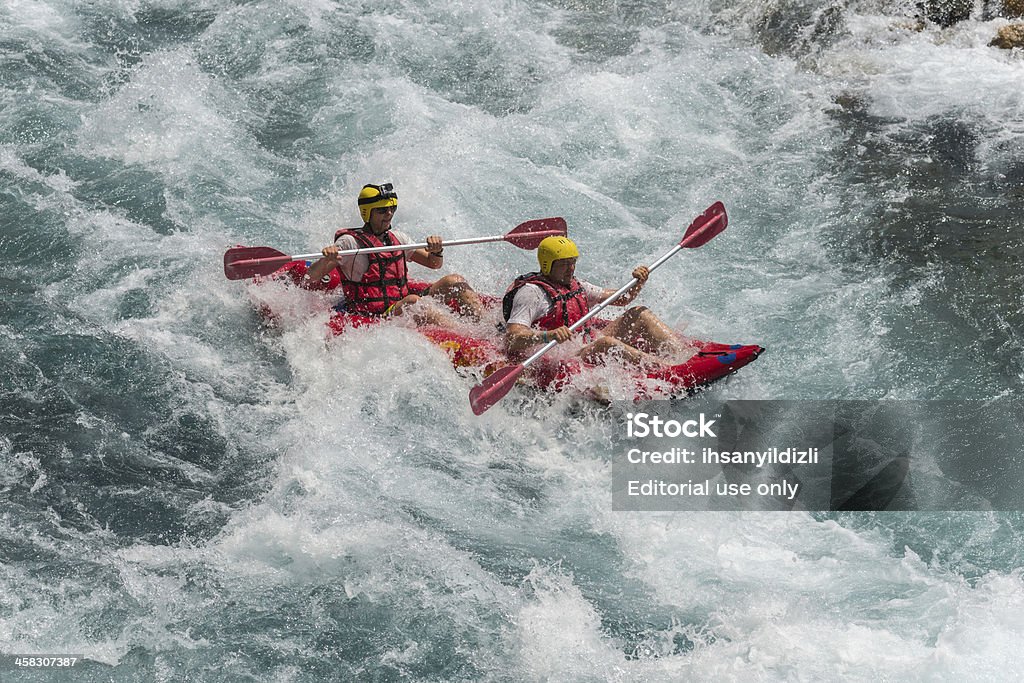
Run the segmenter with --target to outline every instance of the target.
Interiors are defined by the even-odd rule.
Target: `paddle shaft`
[[[422,248],[426,248],[429,244],[425,243],[401,244],[392,246],[370,247],[339,251],[337,256],[342,256],[366,254],[399,251],[409,251]],[[487,243],[508,240],[506,235],[446,240],[442,242],[442,247]],[[313,254],[295,255],[290,257],[291,260],[305,260],[322,257],[322,252]],[[532,232],[533,237],[542,235],[559,236],[565,234],[558,230]],[[238,264],[246,264],[248,261],[239,261]],[[257,261],[261,259],[253,259]]]
[[[640,281],[634,277],[630,282],[624,285],[611,295],[592,309],[585,315],[568,328],[571,333],[576,330],[601,311],[619,298]],[[524,369],[560,342],[556,340],[551,340],[521,364]],[[682,243],[676,245],[648,267],[649,272],[653,272],[657,268],[683,248]]]
[[[224,256],[224,270],[226,278],[233,280],[270,274],[280,266],[290,261],[304,261],[318,258],[323,254],[304,254],[291,256],[271,248],[262,246],[250,247],[239,246],[228,249]],[[508,233],[502,236],[479,237],[442,241],[442,246],[476,244],[490,242],[504,241],[523,249],[536,249],[541,241],[547,237],[564,236],[567,230],[565,220],[560,217],[547,218],[527,221],[518,225]],[[339,255],[350,256],[383,252],[402,252],[429,247],[428,242],[404,245],[391,245],[376,247],[363,247],[341,251]]]

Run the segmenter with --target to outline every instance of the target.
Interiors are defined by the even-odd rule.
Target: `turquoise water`
[[[583,253],[579,269],[588,279],[618,287],[635,264],[664,254],[692,218],[717,199],[727,204],[731,226],[711,243],[673,258],[654,274],[640,301],[695,337],[766,345],[770,353],[710,392],[713,399],[979,399],[1013,412],[1022,386],[1024,60],[985,46],[1003,20],[979,16],[948,29],[916,26],[908,3],[694,2],[333,2],[8,2],[0,8],[0,251],[4,264],[0,350],[0,652],[76,653],[88,659],[74,672],[86,680],[752,680],[1013,680],[1024,628],[1024,522],[1018,513],[683,514],[611,512],[612,423],[602,411],[519,397],[474,418],[466,398],[473,380],[451,371],[440,352],[404,329],[365,330],[327,341],[314,301],[225,280],[220,259],[232,244],[267,245],[289,253],[318,251],[337,227],[356,223],[355,195],[365,182],[393,181],[402,201],[394,224],[415,237],[495,235],[531,218],[563,215]],[[532,265],[532,255],[505,244],[446,251],[446,266],[492,294]],[[267,330],[251,304],[263,296],[285,311],[286,331]],[[978,454],[1002,460],[1014,481],[1019,453]]]

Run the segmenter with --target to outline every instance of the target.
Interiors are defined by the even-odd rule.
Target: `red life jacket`
[[[515,294],[523,285],[532,284],[539,286],[545,293],[551,303],[551,307],[546,314],[534,322],[534,326],[544,330],[553,330],[562,326],[571,326],[590,311],[586,294],[579,282],[574,278],[569,287],[552,282],[538,272],[518,276],[503,296],[503,318],[507,322],[511,314]]]
[[[344,311],[373,315],[382,315],[393,305],[409,294],[407,275],[406,255],[404,251],[396,251],[366,254],[369,261],[368,267],[360,281],[347,280],[342,272],[341,284],[345,297]],[[336,232],[335,241],[343,235],[352,235],[360,248],[364,248],[399,245],[400,243],[389,231],[378,237],[368,230],[341,229]]]

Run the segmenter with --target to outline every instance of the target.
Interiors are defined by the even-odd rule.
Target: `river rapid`
[[[1024,519],[1019,512],[612,512],[611,445],[622,425],[600,408],[516,394],[477,418],[469,409],[470,378],[453,371],[441,351],[399,325],[326,338],[322,308],[300,294],[226,281],[220,259],[232,245],[267,245],[289,253],[319,252],[338,227],[358,224],[354,197],[366,182],[393,182],[401,199],[394,225],[416,238],[500,235],[526,219],[563,215],[581,251],[578,274],[613,288],[675,244],[690,221],[716,199],[726,203],[731,225],[708,245],[677,255],[654,274],[639,301],[695,338],[764,345],[768,353],[707,393],[713,400],[975,401],[1019,417],[1024,355],[1024,58],[987,45],[1004,20],[980,11],[948,28],[920,21],[912,2],[876,1],[401,0],[391,3],[309,0],[7,0],[0,8],[0,327],[0,653],[77,653],[75,680],[620,680],[1014,680],[1024,657]],[[534,264],[532,253],[498,244],[447,249],[446,267],[492,295]],[[1010,447],[977,453],[980,462],[997,461],[1009,492],[1022,485],[1022,453]],[[284,329],[267,328],[252,305],[262,295],[283,311]],[[8,667],[0,680],[36,680]]]

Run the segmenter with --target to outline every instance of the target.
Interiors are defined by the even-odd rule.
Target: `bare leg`
[[[635,348],[618,339],[607,335],[599,338],[594,342],[585,346],[580,350],[579,354],[585,361],[596,364],[602,362],[607,354],[613,352],[629,362],[637,365],[644,364],[657,366],[665,364],[663,360]]]
[[[424,294],[444,300],[452,299],[457,300],[461,315],[467,315],[476,320],[480,319],[484,313],[484,306],[478,295],[461,275],[451,274],[443,277],[433,283]]]
[[[602,330],[603,335],[612,337],[629,345],[634,344],[641,349],[664,356],[680,356],[689,351],[688,347],[681,341],[675,331],[667,325],[645,306],[636,306],[628,309],[625,313]]]
[[[417,295],[410,294],[394,305],[391,311],[391,315],[397,317],[407,313],[411,314],[414,322],[418,325],[434,325],[449,328],[455,326],[454,320],[447,314],[433,307],[421,305],[415,306],[421,297]]]

